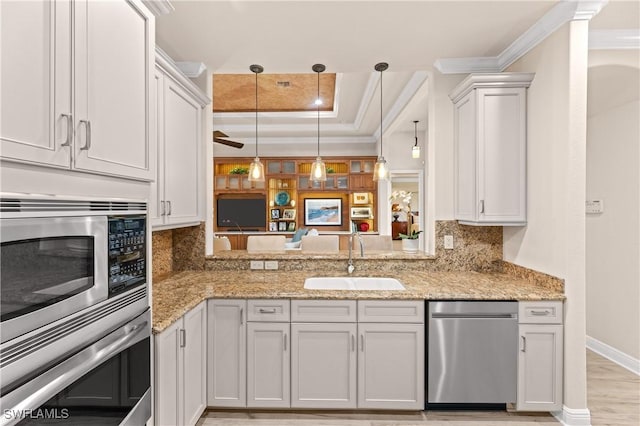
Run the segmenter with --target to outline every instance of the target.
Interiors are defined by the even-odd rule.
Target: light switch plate
[[[255,270],[260,270],[264,269],[264,261],[260,260],[251,260],[250,263],[250,269]]]
[[[444,238],[444,248],[450,250],[454,248],[454,244],[453,235],[445,235]]]

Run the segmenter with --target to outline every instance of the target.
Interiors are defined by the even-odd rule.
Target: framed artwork
[[[293,232],[296,230],[296,223],[293,221],[289,222],[288,223],[288,231]]]
[[[278,222],[278,231],[286,231],[287,229],[287,222]]]
[[[319,198],[315,199],[304,199],[304,224],[310,226],[338,226],[342,225],[342,200],[338,198]]]
[[[286,220],[295,220],[296,212],[296,210],[294,209],[284,209],[283,212],[283,219]]]
[[[269,231],[273,232],[277,232],[278,230],[278,222],[272,221],[269,224]]]
[[[369,204],[369,193],[361,193],[355,192],[357,193],[353,193],[353,204]]]
[[[281,219],[280,218],[280,210],[278,209],[271,209],[270,212],[272,221],[273,220]]]
[[[350,213],[350,218],[368,219],[373,217],[372,207],[352,207]]]

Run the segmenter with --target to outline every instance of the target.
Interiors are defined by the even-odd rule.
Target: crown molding
[[[455,87],[448,97],[455,103],[474,89],[486,87],[497,88],[529,87],[536,73],[494,73],[492,74],[471,74]]]
[[[317,136],[303,137],[266,137],[260,136],[259,141],[260,145],[278,145],[278,144],[295,146],[296,144],[301,145],[315,145],[317,142]],[[372,136],[322,136],[321,141],[322,145],[337,144],[374,144],[377,140]],[[243,142],[248,145],[254,145],[254,139],[250,141],[244,140]]]
[[[290,132],[303,133],[310,133],[315,135],[317,131],[317,124],[313,123],[305,124],[260,124],[260,140],[262,140],[263,134],[276,133],[278,134]],[[252,135],[255,130],[255,124],[236,124],[216,125],[214,120],[214,127],[219,130],[229,134],[241,135],[246,134]],[[353,123],[330,123],[326,124],[322,124],[322,132],[328,132],[352,133],[358,130],[354,127]]]
[[[465,58],[447,58],[439,59],[434,63],[434,67],[443,74],[470,73],[494,73],[501,72],[532,49],[567,22],[574,20],[590,20],[607,4],[608,0],[573,1],[569,0],[563,0],[556,5],[497,56],[489,57]]]
[[[194,84],[179,68],[173,60],[158,46],[155,47],[155,60],[156,64],[161,70],[172,78],[195,96],[202,107],[211,103],[211,99],[206,96],[199,87]]]
[[[630,49],[640,49],[640,29],[625,29],[621,30],[593,30],[589,31],[589,50],[604,50],[609,49],[613,50]]]
[[[180,70],[185,75],[190,78],[196,78],[200,76],[207,68],[205,64],[201,62],[179,61],[181,62],[175,62],[176,65]]]
[[[359,106],[354,122],[354,126],[357,130],[360,128],[365,115],[368,108],[372,101],[375,91],[377,87],[380,76],[380,72],[371,72],[361,100]]]
[[[167,0],[142,0],[142,2],[156,17],[159,16],[168,14],[173,12],[175,9],[171,3]]]

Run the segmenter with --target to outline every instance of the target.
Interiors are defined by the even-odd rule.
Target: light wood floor
[[[475,425],[488,426],[539,426],[560,424],[549,413],[470,412],[450,412],[434,411],[403,413],[399,412],[386,413],[366,412],[341,412],[325,413],[321,412],[239,411],[207,411],[196,426],[394,426],[471,426]],[[592,426],[640,426],[640,379],[634,374],[590,351],[587,351],[588,406],[591,409]]]

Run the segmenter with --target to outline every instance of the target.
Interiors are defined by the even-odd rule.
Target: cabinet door
[[[164,224],[165,214],[164,191],[164,181],[163,177],[165,156],[163,148],[164,132],[164,98],[163,94],[164,90],[164,74],[160,70],[156,68],[154,74],[153,84],[151,93],[152,97],[153,112],[155,115],[155,132],[152,136],[156,142],[156,149],[154,150],[155,170],[155,179],[150,185],[150,199],[148,207],[148,213],[150,222],[152,226],[159,226]]]
[[[139,0],[99,2],[84,0],[78,0],[74,2],[75,38],[74,62],[75,84],[76,138],[74,150],[74,168],[83,170],[147,180],[153,180],[153,165],[151,161],[151,152],[154,142],[150,134],[153,116],[150,92],[153,80],[155,36],[154,17]]]
[[[478,127],[478,156],[477,160],[478,176],[479,221],[487,223],[526,222],[526,88],[488,88],[477,89]]]
[[[195,425],[201,415],[206,407],[206,373],[207,369],[206,358],[206,341],[207,337],[206,332],[207,321],[206,314],[206,304],[204,302],[184,315],[184,325],[185,335],[183,364],[184,372],[183,387],[184,391],[182,399],[183,407],[183,424],[188,425]]]
[[[291,328],[292,333],[291,366],[291,407],[298,408],[352,409],[356,407],[356,323],[292,323]]]
[[[392,324],[360,323],[358,327],[359,339],[358,364],[358,408],[379,409],[394,409],[423,410],[425,405],[424,392],[424,326],[420,324]]]
[[[530,411],[556,411],[562,408],[563,353],[563,325],[553,325],[519,324],[519,330],[520,348],[518,360],[518,375],[517,410]]]
[[[165,80],[164,103],[165,112],[164,123],[165,163],[164,183],[165,187],[165,202],[167,203],[166,222],[170,224],[196,222],[200,220],[199,211],[199,195],[201,184],[199,177],[199,152],[201,109],[198,103],[180,86],[167,76]]]
[[[155,408],[154,419],[156,425],[176,425],[181,424],[183,418],[182,405],[180,402],[180,391],[182,380],[182,373],[179,367],[182,363],[182,352],[179,346],[179,336],[182,323],[181,319],[162,332],[156,335],[154,339],[155,343]]]
[[[210,299],[208,303],[208,345],[207,400],[209,406],[230,407],[246,407],[246,401],[246,301],[232,299],[224,300]]]
[[[69,1],[48,1],[28,2],[15,1],[0,3],[0,32],[2,59],[0,66],[0,84],[2,91],[0,102],[0,152],[3,159],[37,163],[68,168],[70,164],[73,126],[71,100],[71,7]]]
[[[455,219],[467,221],[475,221],[477,217],[476,213],[479,209],[476,199],[476,136],[475,124],[476,110],[474,93],[472,92],[455,104],[455,156],[456,160],[455,165],[455,186],[456,190],[455,199]]]
[[[349,189],[354,190],[375,190],[375,183],[373,180],[373,174],[363,174],[361,175],[351,175],[349,178]]]
[[[265,408],[286,408],[290,407],[290,324],[284,323],[250,322],[248,326],[247,349],[247,406]]]

